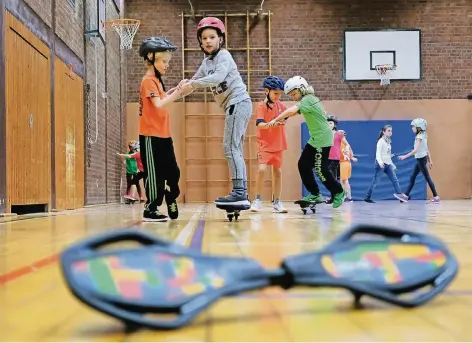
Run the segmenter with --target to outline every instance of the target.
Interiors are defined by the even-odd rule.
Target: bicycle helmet
[[[427,127],[427,121],[425,119],[421,118],[416,118],[411,122],[411,126],[414,126],[421,129],[422,131],[426,131]]]
[[[266,94],[267,100],[266,104],[271,109],[270,104],[274,103],[271,101],[270,97],[270,91],[273,90],[284,90],[284,86],[285,84],[284,80],[276,76],[268,76],[263,80],[263,84],[262,84],[264,89],[269,89],[269,91],[267,95]]]
[[[327,118],[328,123],[330,121],[334,123],[334,127],[336,128],[339,122],[337,118],[335,117],[337,116],[331,115],[330,114]]]
[[[204,18],[198,23],[197,28],[197,38],[201,49],[206,55],[210,55],[203,49],[201,38],[202,31],[207,28],[211,28],[216,30],[218,35],[218,36],[223,38],[222,44],[224,44],[226,31],[224,23],[219,19],[215,17],[208,17]],[[213,54],[212,52],[211,56],[216,56],[216,55],[219,51],[221,47],[221,43],[219,47]]]
[[[292,90],[297,89],[303,89],[308,88],[308,84],[306,80],[303,77],[299,76],[294,76],[287,81],[284,86],[284,90],[285,94],[289,94]]]
[[[155,61],[155,54],[161,52],[169,51],[173,51],[178,50],[171,42],[164,38],[158,37],[149,37],[142,41],[141,45],[139,49],[139,56],[153,65],[155,75],[159,80],[165,92],[165,87],[163,82],[161,76],[160,72],[156,69],[154,65]],[[152,53],[152,58],[148,58],[150,53]]]

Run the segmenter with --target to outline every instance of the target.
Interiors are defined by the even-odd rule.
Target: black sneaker
[[[332,204],[334,202],[334,198],[332,197],[329,198],[325,200],[324,199],[324,203],[328,204]]]
[[[369,203],[376,203],[372,200],[367,198],[363,200],[366,202]]]
[[[143,213],[143,217],[142,221],[145,222],[164,222],[168,220],[168,217],[164,215],[158,210],[154,211],[156,212],[151,212],[146,210]]]
[[[166,201],[168,213],[169,218],[173,220],[177,219],[179,214],[178,210],[177,201],[175,200],[171,201],[173,202],[167,203],[167,201]]]

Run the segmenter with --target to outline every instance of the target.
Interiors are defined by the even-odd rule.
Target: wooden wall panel
[[[75,74],[69,75],[69,67],[60,59],[56,56],[55,61],[55,133],[55,168],[56,174],[55,178],[56,192],[56,209],[76,209],[84,206],[84,106],[83,79]]]
[[[6,132],[7,166],[7,207],[9,211],[12,205],[45,204],[49,205],[51,200],[51,153],[50,130],[51,124],[50,101],[50,57],[49,48],[7,11],[5,24],[6,28]]]

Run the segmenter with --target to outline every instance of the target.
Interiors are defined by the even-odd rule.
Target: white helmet
[[[308,87],[308,83],[307,82],[303,77],[299,76],[295,76],[291,78],[285,83],[284,90],[285,94],[287,94],[293,90],[296,89],[304,89]]]
[[[427,121],[425,119],[421,118],[417,118],[413,120],[412,121],[410,125],[412,126],[419,127],[421,130],[426,131],[427,125]]]

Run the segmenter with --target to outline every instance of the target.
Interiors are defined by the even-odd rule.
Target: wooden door
[[[7,209],[10,210],[12,205],[50,204],[51,192],[51,187],[50,100],[50,75],[49,48],[44,44],[30,31],[7,11],[6,20],[6,106],[7,192]]]
[[[75,74],[69,75],[69,69],[67,65],[57,57],[55,57],[55,145],[55,169],[56,209],[75,209],[84,206],[84,106],[83,79]]]

